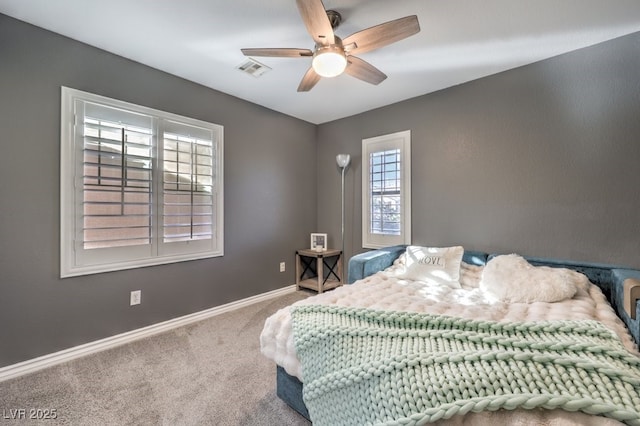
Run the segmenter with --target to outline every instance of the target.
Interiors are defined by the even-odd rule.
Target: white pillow
[[[588,282],[587,276],[567,268],[555,268],[543,266],[537,267],[530,264],[521,256],[514,254],[497,256],[491,259],[484,268],[479,286],[484,291],[500,301],[519,303],[546,302],[555,302],[571,298],[575,295],[579,286],[585,286]]]
[[[401,275],[402,278],[431,283],[444,284],[454,288],[461,288],[459,283],[460,271],[460,267],[464,251],[463,246],[446,247],[442,248],[432,247],[408,246],[404,254],[405,269]]]

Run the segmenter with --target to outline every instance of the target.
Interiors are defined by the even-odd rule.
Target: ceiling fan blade
[[[317,45],[329,45],[335,43],[334,32],[323,4],[321,0],[296,0],[297,6],[303,21],[309,33]]]
[[[297,92],[306,92],[312,89],[322,77],[316,73],[313,69],[314,68],[310,68],[305,74],[298,87]]]
[[[358,54],[370,51],[401,40],[417,33],[420,31],[419,23],[416,15],[411,15],[371,27],[353,34],[343,39],[343,44],[350,54]],[[356,45],[352,49],[348,46],[352,44]]]
[[[347,56],[347,66],[345,70],[346,73],[356,78],[375,85],[379,84],[387,78],[387,76],[375,67],[362,59],[352,56]]]
[[[302,57],[313,56],[313,52],[308,49],[284,48],[244,48],[246,49],[241,49],[242,53],[246,56],[278,57]]]

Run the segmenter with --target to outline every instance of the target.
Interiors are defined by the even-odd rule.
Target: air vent
[[[236,68],[241,71],[246,73],[256,78],[271,70],[271,68],[250,58]]]

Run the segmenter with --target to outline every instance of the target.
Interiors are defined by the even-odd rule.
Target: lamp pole
[[[344,236],[345,224],[345,175],[346,169],[350,162],[350,154],[337,154],[336,159],[337,164],[341,169],[341,232],[342,254],[343,264],[344,266],[345,246],[345,240]]]

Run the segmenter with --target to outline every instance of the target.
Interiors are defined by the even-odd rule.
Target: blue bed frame
[[[532,257],[525,257],[530,264],[538,266],[562,267],[572,269],[585,274],[591,282],[599,286],[613,307],[617,314],[623,321],[630,332],[636,344],[640,344],[640,302],[635,303],[635,320],[624,308],[624,282],[629,278],[640,280],[640,270],[613,265],[580,262]],[[399,245],[362,253],[351,258],[348,265],[348,276],[347,283],[351,284],[360,279],[367,277],[392,265],[395,259],[406,250],[406,245]],[[303,385],[297,377],[289,375],[282,367],[277,366],[276,380],[277,396],[308,420],[309,415],[302,397],[302,389]],[[484,265],[493,257],[499,255],[476,251],[465,250],[463,257],[464,262],[475,265]]]

